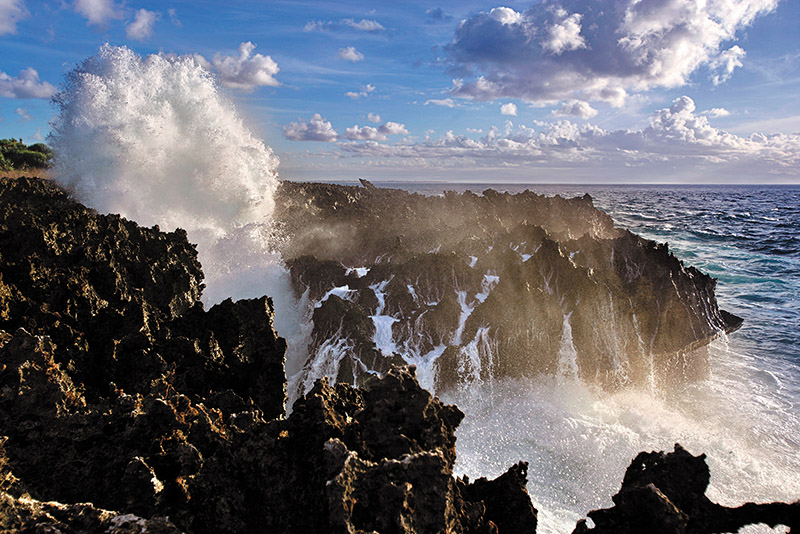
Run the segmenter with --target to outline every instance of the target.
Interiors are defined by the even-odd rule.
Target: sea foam
[[[53,98],[60,112],[53,124],[49,141],[56,153],[54,178],[86,205],[105,213],[118,213],[143,225],[158,225],[167,232],[182,227],[196,246],[205,277],[204,303],[213,304],[229,297],[236,299],[271,295],[276,308],[276,329],[289,340],[290,349],[300,348],[305,321],[289,286],[288,274],[273,250],[274,240],[272,219],[279,161],[272,150],[246,128],[233,103],[220,90],[213,76],[191,57],[159,54],[142,57],[127,48],[106,45],[67,74],[61,91]]]

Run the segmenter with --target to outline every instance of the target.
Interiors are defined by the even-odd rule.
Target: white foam
[[[609,498],[618,491],[626,468],[638,451],[671,450],[677,441],[694,454],[707,453],[711,474],[710,498],[727,506],[737,506],[745,502],[794,501],[800,498],[800,459],[796,453],[800,424],[792,406],[775,402],[772,381],[753,387],[749,371],[739,354],[730,354],[722,343],[715,342],[710,349],[711,362],[716,371],[714,378],[663,396],[629,388],[613,394],[597,390],[576,380],[567,381],[545,376],[530,380],[496,379],[491,387],[476,382],[462,389],[438,394],[444,401],[456,403],[467,415],[458,430],[456,473],[466,475],[496,477],[518,460],[530,461],[528,489],[539,512],[539,532],[549,534],[571,532],[577,521],[590,510],[614,505]],[[765,526],[750,527],[747,532],[774,532]]]
[[[104,45],[97,53],[68,73],[64,90],[55,97],[60,111],[49,140],[56,153],[54,177],[84,203],[102,212],[120,214],[143,225],[160,225],[164,230],[187,229],[190,241],[195,242],[206,277],[205,301],[210,304],[228,297],[255,297],[263,295],[267,286],[262,276],[280,260],[270,250],[273,195],[277,185],[278,157],[246,128],[233,105],[219,92],[213,77],[190,58],[153,55],[142,58],[127,48]]]

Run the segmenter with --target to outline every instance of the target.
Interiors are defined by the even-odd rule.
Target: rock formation
[[[363,377],[402,362],[418,364],[425,386],[432,389],[508,376],[530,376],[542,373],[569,375],[610,388],[649,383],[668,384],[703,377],[707,369],[703,346],[722,332],[737,329],[742,320],[717,308],[714,290],[717,281],[676,259],[666,247],[616,228],[608,216],[595,208],[589,195],[578,198],[545,197],[529,192],[510,194],[487,190],[482,195],[449,193],[431,197],[383,188],[283,182],[278,192],[276,217],[286,237],[281,247],[298,294],[308,296],[314,324],[307,367],[319,367],[320,359],[338,361],[337,380],[357,384]],[[310,388],[315,377],[310,372],[299,393]]]
[[[446,406],[418,385],[412,368],[395,368],[357,388],[320,380],[285,419],[284,341],[274,333],[272,304],[268,298],[224,302],[206,311],[200,303],[202,272],[184,232],[163,233],[157,228],[143,228],[117,216],[100,215],[77,204],[50,182],[28,179],[0,181],[0,437],[0,528],[17,532],[54,528],[63,531],[232,533],[257,532],[496,532],[499,524],[534,532],[537,517],[526,491],[526,464],[517,464],[496,481],[455,479],[455,430],[464,415],[454,406]]]
[[[632,462],[625,474],[621,489],[613,498],[614,508],[593,511],[588,514],[595,526],[589,529],[584,519],[579,522],[572,534],[637,534],[645,532],[656,534],[705,534],[729,532],[736,532],[745,525],[763,523],[773,527],[784,525],[790,528],[789,532],[800,532],[800,501],[791,504],[779,503],[757,504],[749,503],[731,509],[712,502],[705,495],[710,479],[710,473],[704,455],[694,456],[676,443],[673,453],[658,452],[640,453]]]
[[[297,532],[353,533],[535,533],[538,515],[526,490],[527,464],[521,461],[495,480],[454,478],[455,430],[464,416],[457,407],[445,405],[418,384],[413,367],[391,367],[381,376],[367,376],[360,388],[319,379],[285,417],[284,341],[274,333],[272,304],[268,298],[224,302],[206,311],[200,303],[202,272],[184,232],[163,233],[157,228],[142,228],[120,217],[100,215],[77,204],[50,182],[28,179],[0,180],[0,532],[208,533]],[[703,496],[709,473],[703,461],[677,448],[675,454],[641,454],[628,471],[614,509],[590,513],[596,528],[580,523],[575,532],[715,532],[758,520],[797,527],[797,504],[746,505],[732,510],[712,504]],[[356,286],[359,280],[337,263],[298,258],[293,273],[306,279],[309,292],[330,293],[318,280],[342,276]],[[340,327],[369,338],[371,320],[363,320],[364,301],[339,298]],[[370,305],[396,306],[376,291]]]

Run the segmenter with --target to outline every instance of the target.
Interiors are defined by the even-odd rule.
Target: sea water
[[[453,184],[409,183],[380,184],[428,194],[439,194],[446,190],[479,192],[490,187],[498,191],[518,192],[527,189],[542,194],[572,197],[590,193],[596,206],[612,216],[616,225],[650,239],[668,243],[677,257],[718,279],[717,294],[720,307],[746,319],[742,329],[710,344],[711,378],[672,391],[636,390],[608,393],[574,380],[546,376],[533,380],[499,380],[489,387],[441,393],[443,401],[456,403],[467,414],[458,431],[456,472],[472,477],[498,475],[519,459],[530,462],[528,489],[539,512],[539,533],[569,533],[588,510],[612,506],[611,496],[618,491],[626,467],[639,451],[670,450],[677,441],[694,454],[707,453],[711,474],[710,499],[732,507],[747,501],[800,500],[800,186],[649,186]],[[746,532],[771,532],[763,526],[747,528]]]

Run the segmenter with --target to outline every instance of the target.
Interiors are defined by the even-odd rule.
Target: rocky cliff
[[[268,298],[222,303],[206,311],[200,302],[203,274],[185,234],[141,227],[117,216],[98,214],[79,205],[50,182],[22,178],[0,182],[0,437],[0,528],[10,531],[36,531],[47,526],[66,532],[392,532],[495,532],[498,524],[519,524],[532,532],[537,517],[526,491],[525,464],[514,466],[499,480],[471,482],[453,477],[455,429],[464,415],[455,407],[444,405],[419,386],[411,369],[395,369],[357,389],[321,381],[295,405],[291,418],[285,418],[284,341],[274,333],[272,304]]]
[[[671,384],[706,376],[705,345],[720,333],[737,329],[742,320],[718,308],[714,292],[717,281],[676,259],[666,247],[616,228],[609,216],[595,208],[589,195],[578,198],[544,197],[528,191],[516,195],[487,190],[481,194],[448,192],[441,196],[425,196],[363,183],[363,187],[283,182],[278,192],[276,217],[285,236],[281,251],[289,266],[297,293],[307,297],[313,325],[307,368],[319,368],[322,359],[337,360],[337,380],[355,384],[372,372],[382,372],[398,362],[417,364],[425,387],[437,390],[505,376],[531,376],[542,373],[571,376],[612,389],[635,384]],[[311,373],[297,384],[300,393],[309,389],[315,377]]]
[[[392,367],[380,376],[367,377],[360,388],[319,379],[294,406],[291,416],[284,416],[286,379],[283,368],[285,344],[272,328],[273,310],[269,298],[224,302],[206,311],[199,302],[203,274],[183,231],[166,233],[85,209],[48,181],[0,180],[0,532],[213,533],[287,532],[364,533],[534,533],[538,517],[526,490],[527,463],[520,462],[495,480],[454,478],[455,432],[464,415],[420,387],[413,367]],[[640,501],[666,518],[657,532],[710,532],[758,520],[797,526],[797,504],[745,505],[741,510],[716,508],[702,495],[708,479],[704,461],[676,450],[680,461],[654,453],[637,457],[626,475],[615,509],[591,513],[597,532],[642,532]],[[344,309],[341,324],[351,320]],[[575,532],[587,532],[583,522]]]

